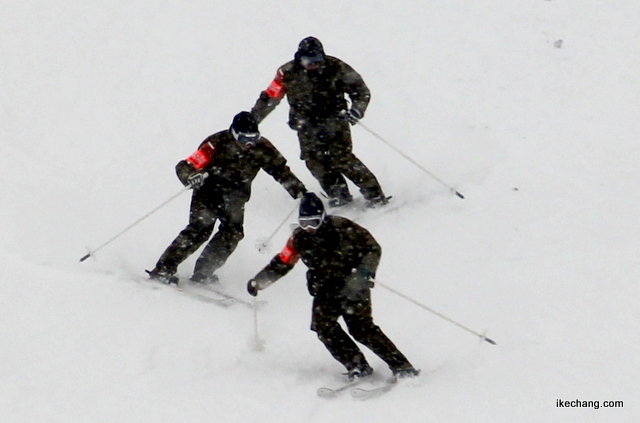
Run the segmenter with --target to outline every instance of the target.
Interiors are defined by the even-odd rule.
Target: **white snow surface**
[[[640,258],[640,158],[637,138],[640,131],[640,5],[637,1],[567,0],[459,0],[222,2],[218,1],[4,1],[0,18],[0,178],[0,422],[479,422],[636,422],[640,413]],[[375,321],[423,373],[381,397],[361,402],[344,395],[331,401],[316,396],[317,387],[339,385],[342,369],[309,329],[311,299],[306,290],[303,264],[258,296],[269,303],[258,311],[258,334],[266,342],[263,352],[252,349],[255,331],[253,311],[240,305],[224,308],[194,300],[170,288],[139,281],[187,222],[189,194],[182,195],[97,252],[94,260],[77,260],[182,189],[173,166],[196,149],[204,137],[228,127],[235,113],[249,109],[281,65],[291,59],[301,39],[310,35],[320,38],[328,54],[341,58],[361,73],[373,94],[363,123],[442,180],[442,185],[360,127],[353,127],[354,151],[372,169],[393,201],[389,207],[356,216],[384,247],[377,280],[498,342],[495,347],[379,286],[373,292]],[[250,300],[245,283],[281,249],[290,233],[287,224],[273,237],[268,254],[259,253],[254,244],[270,235],[296,204],[272,178],[261,172],[246,211],[245,238],[219,273],[224,290]],[[293,171],[314,191],[319,187],[300,159],[296,135],[286,125],[288,106],[282,103],[260,128],[288,159]],[[385,363],[364,349],[380,380],[391,374]],[[592,407],[557,407],[557,401],[592,401]],[[190,277],[194,256],[179,268],[181,278]],[[604,401],[623,401],[623,407],[605,408]],[[456,188],[466,199],[455,197],[445,185]]]

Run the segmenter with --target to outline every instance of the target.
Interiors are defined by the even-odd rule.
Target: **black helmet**
[[[305,69],[317,69],[325,60],[325,55],[322,44],[316,37],[307,37],[300,42],[298,48],[295,58]]]
[[[255,145],[260,137],[257,121],[252,113],[245,111],[236,114],[230,127],[230,132],[239,144],[244,147],[249,147]]]
[[[303,193],[299,209],[299,219],[298,217],[299,224],[302,229],[318,229],[324,220],[325,216],[325,211],[323,203],[317,195],[311,192]]]

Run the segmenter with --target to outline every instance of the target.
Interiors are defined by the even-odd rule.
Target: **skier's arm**
[[[359,273],[362,277],[374,278],[380,260],[382,251],[381,247],[368,230],[350,221],[344,220],[342,224],[345,225],[345,232],[350,237],[349,242],[356,247],[357,255],[361,257],[359,264],[352,272]]]
[[[263,138],[262,148],[264,148],[264,157],[265,157],[262,168],[287,190],[291,197],[295,199],[298,198],[307,191],[304,185],[291,171],[287,164],[286,160],[274,146],[267,140]]]
[[[295,265],[299,259],[299,255],[293,245],[293,237],[290,237],[286,245],[282,251],[272,259],[270,263],[264,268],[253,278],[248,282],[247,289],[251,295],[256,296],[259,291],[266,288],[288,273]]]
[[[351,101],[351,110],[356,110],[359,114],[358,119],[362,118],[368,106],[371,96],[370,91],[360,74],[347,64],[341,61],[341,78],[344,84],[346,93],[347,93]]]
[[[381,249],[379,245],[367,230],[353,223],[353,226],[346,232],[350,234],[350,240],[356,248],[355,253],[360,259],[359,263],[354,263],[354,267],[351,270],[351,274],[346,277],[344,288],[342,292],[345,297],[350,300],[359,301],[363,299],[368,295],[369,289],[374,287],[374,281],[378,264],[381,256]]]
[[[197,150],[185,159],[180,161],[176,166],[176,172],[179,179],[185,186],[191,185],[190,180],[194,175],[201,174],[205,174],[204,170],[211,161],[215,153],[215,148],[212,142],[205,140]]]
[[[267,88],[267,89],[261,92],[257,101],[251,110],[251,112],[255,117],[258,123],[259,123],[270,113],[276,108],[286,93],[283,83],[283,69],[279,68],[275,77]]]

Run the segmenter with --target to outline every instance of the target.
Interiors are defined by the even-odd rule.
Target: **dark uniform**
[[[289,126],[297,132],[301,150],[301,156],[310,171],[330,198],[330,205],[336,206],[348,203],[352,200],[344,176],[353,181],[370,204],[386,203],[386,199],[375,176],[352,152],[352,142],[349,124],[349,118],[354,123],[358,119],[363,117],[370,99],[370,91],[359,74],[347,64],[337,58],[325,55],[320,42],[311,36],[302,41],[294,59],[279,68],[274,79],[266,90],[261,93],[251,112],[255,115],[258,122],[262,121],[280,102],[285,95],[290,106],[289,117]],[[349,97],[351,106],[347,102],[345,95]]]
[[[207,281],[214,277],[214,272],[222,266],[244,236],[243,227],[245,203],[249,200],[251,193],[251,184],[260,169],[264,170],[283,186],[294,199],[306,191],[302,182],[290,171],[285,159],[269,141],[257,133],[257,125],[249,113],[245,112],[255,124],[256,138],[253,145],[245,148],[235,139],[231,129],[219,132],[210,136],[201,143],[197,151],[177,164],[176,169],[178,177],[183,184],[190,185],[189,178],[199,175],[208,175],[193,192],[191,202],[189,223],[160,257],[155,268],[150,274],[154,278],[154,272],[161,277],[174,274],[179,264],[192,254],[212,235],[216,221],[220,221],[219,229],[205,248],[196,262],[192,281]]]
[[[300,258],[308,268],[307,284],[310,294],[314,297],[311,328],[334,357],[347,368],[350,376],[369,375],[372,370],[355,342],[347,335],[338,322],[339,317],[343,317],[349,331],[355,340],[366,346],[387,363],[395,375],[414,375],[418,373],[405,357],[373,321],[370,291],[381,254],[381,247],[367,230],[346,218],[322,214],[316,230],[296,228],[282,251],[272,259],[270,263],[249,282],[248,289],[252,295],[257,295],[258,290],[265,288],[289,272]],[[308,192],[302,200],[301,211],[308,196],[316,196]]]

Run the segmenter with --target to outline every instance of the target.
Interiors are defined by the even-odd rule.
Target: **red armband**
[[[209,164],[215,152],[215,148],[208,141],[192,154],[184,160],[192,165],[195,169],[197,171]]]
[[[283,75],[281,70],[279,69],[276,76],[269,86],[264,92],[270,97],[278,100],[283,98],[285,94],[285,90],[283,84]]]
[[[294,238],[290,237],[286,245],[283,249],[278,255],[278,258],[285,264],[289,265],[293,265],[297,262],[299,258],[299,254],[295,249],[293,245],[293,239]]]

